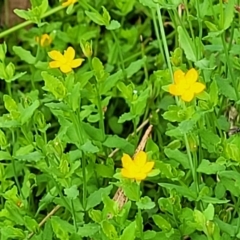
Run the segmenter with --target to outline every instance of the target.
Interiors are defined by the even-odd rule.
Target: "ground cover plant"
[[[239,55],[240,51],[240,0],[217,1],[209,0],[72,0],[63,1],[51,0],[31,0],[31,7],[27,9],[15,9],[14,13],[24,21],[11,27],[3,24],[0,34],[0,204],[0,239],[23,239],[46,240],[50,239],[135,240],[168,239],[219,240],[240,239],[240,135],[238,115],[240,99],[239,85],[240,67]]]

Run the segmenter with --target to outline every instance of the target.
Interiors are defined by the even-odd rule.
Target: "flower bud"
[[[8,146],[5,134],[1,129],[0,132],[0,148],[3,149],[4,149]]]
[[[37,125],[38,129],[41,131],[43,131],[46,126],[45,118],[43,113],[38,110],[37,110],[34,115],[34,121]]]
[[[85,41],[82,40],[80,43],[81,48],[84,54],[87,58],[90,58],[92,55],[92,40],[91,42]]]

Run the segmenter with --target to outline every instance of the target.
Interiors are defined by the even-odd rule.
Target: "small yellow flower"
[[[178,70],[174,72],[174,84],[171,84],[169,88],[170,95],[171,94],[175,96],[180,96],[183,101],[188,102],[189,102],[194,98],[195,94],[201,93],[205,88],[205,85],[199,82],[197,82],[198,76],[198,72],[193,68],[192,68],[185,74],[182,70]]]
[[[151,171],[154,165],[154,162],[152,161],[147,162],[147,154],[143,151],[138,152],[136,155],[133,160],[128,154],[123,154],[122,161],[123,169],[122,167],[121,172],[122,176],[127,178],[134,179],[138,181],[144,180]]]
[[[47,34],[42,34],[40,38],[38,37],[35,38],[36,42],[40,44],[40,46],[45,47],[49,46],[52,42],[52,38]]]
[[[66,7],[77,2],[77,0],[67,0],[67,1],[62,3],[62,6],[65,7]]]
[[[71,72],[73,68],[76,68],[80,66],[84,60],[83,58],[74,59],[75,57],[75,51],[72,47],[68,47],[67,50],[64,51],[64,54],[62,54],[59,51],[55,50],[48,52],[49,57],[54,60],[49,63],[49,67],[52,68],[60,68],[60,69],[63,73],[67,73]]]

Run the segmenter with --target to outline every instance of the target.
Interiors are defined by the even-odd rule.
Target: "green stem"
[[[9,96],[13,97],[12,96],[11,83],[12,82],[7,82],[7,89]]]
[[[193,41],[194,37],[194,33],[191,20],[190,21],[190,16],[188,8],[189,5],[187,1],[185,0],[184,3],[184,4],[186,11],[187,17],[187,21],[189,26],[192,39]],[[194,41],[195,49],[197,49],[196,44]]]
[[[164,48],[165,55],[166,57],[167,63],[169,70],[172,80],[172,82],[174,82],[173,75],[172,67],[171,65],[169,52],[167,43],[166,36],[164,29],[162,18],[160,6],[159,9],[157,9],[158,20],[160,28],[161,35]]]
[[[23,200],[24,199],[25,201],[25,198],[21,189],[21,188],[17,175],[16,166],[14,157],[12,157],[12,164],[14,176],[14,179],[16,183],[18,190]]]
[[[151,10],[152,18],[153,18],[153,22],[155,33],[157,37],[158,46],[160,51],[160,54],[162,54],[164,58],[165,62],[166,61],[163,49],[163,44],[160,38],[159,30],[157,24],[155,12],[152,8]],[[158,12],[158,9],[157,10]]]
[[[224,32],[221,36],[221,38],[223,46],[226,59],[226,65],[228,66],[229,74],[230,72],[231,81],[233,85],[237,98],[238,100],[239,98],[238,85],[237,78],[234,77],[233,71],[232,60],[230,59],[228,50],[224,37]]]
[[[144,68],[145,80],[148,80],[148,71],[146,62],[145,60],[143,66]],[[146,57],[145,56],[145,49],[144,44],[142,40],[142,36],[141,39],[141,50],[142,58]]]
[[[193,160],[190,149],[189,143],[187,137],[186,133],[185,135],[184,133],[184,139],[186,147],[188,157],[189,161],[189,163],[192,174],[193,179],[195,186],[196,193],[198,194],[199,190],[198,182],[197,177],[196,170],[194,165]]]
[[[14,32],[31,24],[34,23],[33,21],[29,20],[24,22],[23,22],[11,28],[6,30],[1,33],[0,34],[0,38],[4,38],[3,37],[8,35]],[[65,8],[66,7],[61,6],[57,6],[59,7],[56,7],[48,11],[44,14],[42,15],[41,19],[42,19],[51,15]]]
[[[71,199],[71,206],[73,219],[75,230],[75,232],[77,232],[77,228],[76,215],[74,206],[73,201],[73,199]]]
[[[87,187],[86,170],[86,164],[87,166],[86,159],[84,153],[85,152],[82,152],[82,156],[81,163],[83,178],[83,193],[82,198],[83,208],[85,211],[87,204]],[[79,147],[84,144],[84,138],[82,130],[81,123],[80,112],[77,112],[72,114],[72,119],[75,130],[78,136]]]
[[[196,3],[197,8],[196,6],[197,10],[197,17],[199,28],[199,41],[202,42],[202,33],[203,29],[201,16],[200,11],[201,13],[200,9],[200,5],[199,0],[196,1],[197,5]],[[198,52],[197,57],[197,59],[201,59],[202,55],[201,57],[201,50],[200,46],[198,49],[196,46],[197,54]]]
[[[83,201],[82,199],[83,205],[83,209],[86,210],[87,204],[87,186],[86,171],[86,159],[84,154],[83,153],[82,160],[82,166],[83,182]]]
[[[113,37],[113,38],[117,45],[118,53],[120,60],[121,68],[123,72],[124,79],[126,80],[127,78],[126,69],[125,71],[124,61],[121,49],[118,38],[117,38],[115,33],[112,29],[112,31],[110,31]]]
[[[96,83],[97,100],[99,115],[99,128],[101,129],[102,133],[103,140],[105,137],[105,128],[104,124],[103,111],[102,106],[100,93],[99,92],[98,83]]]

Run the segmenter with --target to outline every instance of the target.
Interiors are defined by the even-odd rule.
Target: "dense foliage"
[[[239,75],[240,29],[239,0],[220,1],[206,0],[73,0],[65,1],[31,0],[31,9],[17,9],[13,12],[24,20],[20,24],[5,28],[0,35],[0,239],[30,239],[37,240],[58,239],[127,240],[190,239],[197,240],[240,239],[240,138],[238,126],[238,115],[240,99]]]

